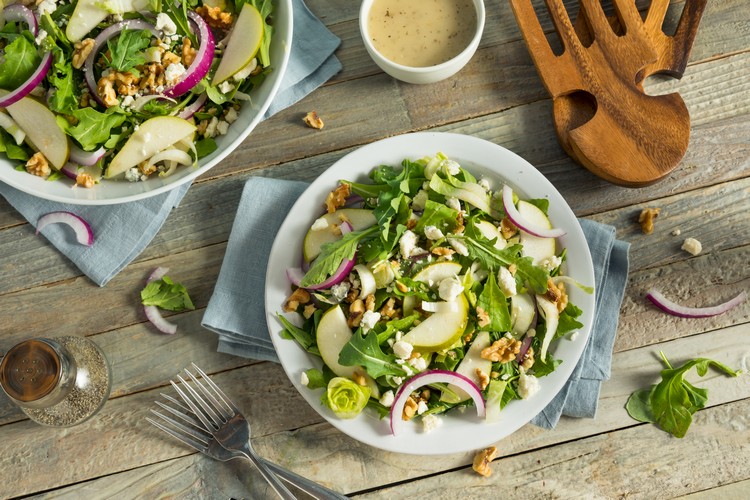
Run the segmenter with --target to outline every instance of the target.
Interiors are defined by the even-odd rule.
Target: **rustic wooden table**
[[[750,497],[750,375],[730,379],[711,372],[698,382],[710,392],[708,407],[698,412],[686,438],[676,439],[652,425],[630,420],[623,406],[631,392],[658,381],[660,349],[677,363],[699,355],[714,358],[737,368],[750,368],[750,302],[713,319],[678,319],[660,312],[645,299],[645,290],[654,285],[690,305],[715,304],[750,288],[750,4],[745,0],[709,2],[683,80],[648,82],[649,93],[679,90],[689,108],[693,125],[690,146],[679,168],[661,182],[643,189],[619,188],[597,178],[568,159],[554,138],[551,107],[506,1],[487,1],[488,18],[481,48],[463,71],[447,81],[427,86],[402,85],[379,71],[366,55],[357,26],[358,3],[347,0],[308,0],[309,7],[343,40],[338,53],[344,71],[301,102],[261,124],[237,151],[197,181],[146,250],[103,289],[93,284],[6,203],[0,200],[0,351],[32,335],[84,334],[99,343],[112,363],[114,383],[110,400],[93,420],[69,429],[44,428],[31,422],[4,397],[0,397],[0,496],[240,498],[257,497],[257,476],[248,462],[215,462],[167,438],[144,422],[148,409],[178,370],[195,360],[245,409],[253,424],[255,446],[262,455],[347,495],[362,498],[429,497],[660,498],[698,495],[717,498]],[[311,181],[338,158],[361,145],[396,134],[425,129],[457,132],[480,137],[509,148],[537,166],[563,194],[577,215],[616,226],[618,237],[631,243],[631,273],[620,315],[611,379],[603,385],[596,419],[563,419],[552,432],[528,425],[499,443],[492,477],[482,477],[471,470],[472,453],[422,458],[385,452],[358,443],[326,423],[297,393],[279,365],[216,353],[217,336],[199,325],[217,277],[244,182],[252,175]],[[180,327],[176,336],[158,335],[137,306],[139,292],[149,271],[164,264],[192,293],[197,309],[171,317]],[[642,207],[661,207],[654,234],[643,235],[636,220]],[[302,116],[315,109],[326,123],[320,132],[303,126]],[[703,252],[695,257],[679,249],[687,235],[703,242]]]

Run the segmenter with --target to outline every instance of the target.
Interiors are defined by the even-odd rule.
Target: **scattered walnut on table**
[[[497,457],[497,447],[492,446],[477,453],[475,456],[472,467],[474,471],[486,477],[491,476],[492,472],[489,464]]]
[[[316,111],[309,111],[303,119],[304,122],[308,127],[319,130],[324,127],[324,123]]]
[[[638,222],[640,223],[643,234],[651,234],[654,229],[654,219],[658,216],[660,212],[660,208],[651,208],[649,207],[642,210],[639,215]]]

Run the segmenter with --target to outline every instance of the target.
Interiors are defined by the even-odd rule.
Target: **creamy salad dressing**
[[[388,59],[399,64],[412,67],[424,67],[436,65],[447,61],[458,55],[468,46],[476,30],[477,18],[473,0],[375,0],[370,10],[368,21],[369,36],[375,48]]]

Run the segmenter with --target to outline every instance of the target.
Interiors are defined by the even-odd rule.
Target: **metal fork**
[[[179,419],[179,421],[154,409],[150,411],[160,419],[155,420],[148,417],[145,419],[158,428],[180,441],[212,458],[222,461],[228,461],[235,458],[247,458],[244,453],[226,449],[206,430],[191,410],[169,395],[161,394],[171,405],[165,404],[160,401],[156,401],[157,405]],[[261,461],[275,474],[283,480],[316,499],[323,500],[349,500],[347,497],[338,493],[265,459],[260,457]]]
[[[181,389],[175,381],[169,381],[190,409],[185,408],[174,399],[164,395],[171,402],[178,405],[185,413],[158,402],[160,406],[190,425],[186,426],[156,411],[151,411],[164,421],[171,423],[172,429],[150,419],[151,423],[198,450],[222,460],[241,457],[251,460],[269,484],[281,498],[294,500],[294,496],[270,469],[270,462],[261,459],[255,452],[250,443],[250,425],[238,408],[204,372],[193,363],[192,367],[202,377],[203,383],[186,368],[185,372],[202,394],[195,390],[180,374],[177,378],[182,384],[185,390]],[[299,484],[295,482],[295,486],[319,498],[347,498],[277,466],[273,466],[276,471],[284,471],[288,481],[303,479]],[[226,449],[229,453],[221,452],[220,448]]]

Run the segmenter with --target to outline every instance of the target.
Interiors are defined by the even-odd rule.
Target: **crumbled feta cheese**
[[[220,120],[217,126],[217,131],[218,135],[224,135],[228,132],[229,124],[229,123],[223,120]]]
[[[402,384],[404,380],[403,377],[393,377],[392,380],[392,382],[398,386]]]
[[[141,180],[145,180],[145,176],[144,175],[142,179],[142,176],[140,172],[137,167],[133,167],[125,171],[125,179],[131,182],[136,182]]]
[[[443,233],[440,229],[433,225],[429,225],[424,228],[424,233],[427,238],[431,240],[438,240],[444,237]]]
[[[224,81],[218,85],[218,89],[223,93],[226,94],[234,90],[235,86],[227,81]]]
[[[424,189],[420,189],[414,197],[412,201],[412,206],[413,210],[424,210],[426,203],[428,199],[428,192]]]
[[[508,297],[516,295],[517,291],[515,278],[509,270],[505,266],[500,266],[498,273],[497,279],[498,285],[501,290],[506,297]]]
[[[334,285],[330,289],[332,295],[336,301],[340,302],[344,300],[348,293],[351,285],[347,281],[342,281],[341,283]]]
[[[578,331],[573,331],[569,336],[569,340],[572,341],[573,341],[578,337],[579,333]]]
[[[328,228],[329,224],[327,220],[323,217],[319,217],[321,218],[316,219],[311,228],[312,231],[320,231],[325,229]]]
[[[166,81],[171,83],[176,81],[186,72],[186,68],[180,63],[173,63],[169,64],[165,70],[164,76]]]
[[[57,9],[57,6],[55,0],[43,0],[38,4],[36,14],[41,17],[48,13],[51,14]]]
[[[248,77],[256,69],[258,65],[257,58],[253,58],[247,65],[236,73],[232,77],[234,81],[239,81],[244,79]]]
[[[500,379],[504,381],[508,380],[510,378],[510,374],[506,373],[502,375],[501,375]]]
[[[401,237],[399,241],[400,251],[403,258],[409,258],[413,254],[416,247],[417,241],[417,235],[410,230],[406,230]]]
[[[213,137],[217,134],[217,130],[219,121],[217,117],[212,117],[207,126],[206,127],[204,134],[205,137]]]
[[[554,255],[545,259],[540,262],[540,266],[549,271],[556,269],[560,265],[562,261],[561,257]]]
[[[415,370],[419,372],[426,370],[428,365],[427,360],[420,356],[412,358],[408,361],[408,365],[412,367]]]
[[[393,403],[395,398],[394,394],[392,390],[389,390],[382,394],[382,395],[379,400],[380,404],[387,408],[391,407]]]
[[[452,238],[448,238],[448,242],[453,249],[460,255],[464,256],[468,256],[469,252],[468,253],[468,248],[462,241]]]
[[[698,255],[702,251],[702,247],[701,243],[697,240],[693,238],[688,238],[684,240],[681,249],[693,255]]]
[[[484,190],[489,192],[491,189],[491,185],[489,180],[485,178],[483,178],[478,181],[478,185],[484,189]]]
[[[420,400],[417,407],[417,414],[420,415],[423,413],[428,410],[428,406],[424,400]]]
[[[445,205],[452,209],[453,209],[457,211],[461,211],[460,201],[456,198],[454,197],[448,197],[447,199],[446,197]]]
[[[678,228],[676,228],[670,233],[674,236],[679,236],[681,234],[681,230]]]
[[[35,38],[35,42],[37,45],[41,45],[44,40],[47,36],[47,32],[43,29],[39,29],[37,36]]]
[[[540,389],[540,385],[538,380],[535,376],[531,375],[527,375],[524,370],[521,370],[518,382],[518,392],[519,396],[523,399],[528,399],[535,395]]]
[[[164,13],[159,13],[156,18],[156,29],[162,31],[166,35],[172,35],[176,34],[177,30],[176,24],[171,19],[168,14]]]
[[[463,292],[464,288],[457,276],[454,276],[443,279],[438,286],[438,293],[441,299],[448,302],[453,301]]]
[[[454,176],[460,174],[460,165],[456,161],[452,160],[444,160],[441,162],[441,166],[444,170],[447,173]]]
[[[437,428],[442,424],[442,420],[437,416],[433,414],[428,414],[423,416],[421,420],[422,420],[423,430],[425,433],[429,432]]]
[[[133,105],[133,103],[135,100],[133,96],[128,95],[123,98],[120,105],[124,108],[127,108]]]
[[[300,377],[300,381],[302,385],[307,387],[309,383],[309,379],[306,373],[307,372],[302,372]]]
[[[413,351],[413,345],[407,342],[401,340],[397,340],[393,345],[393,351],[396,356],[401,359],[408,359],[411,355]]]
[[[381,313],[373,311],[365,311],[362,317],[360,325],[365,333],[370,330],[377,324],[381,317]]]
[[[239,116],[237,112],[234,108],[229,108],[225,113],[224,118],[227,122],[231,124],[232,123],[237,120]]]

